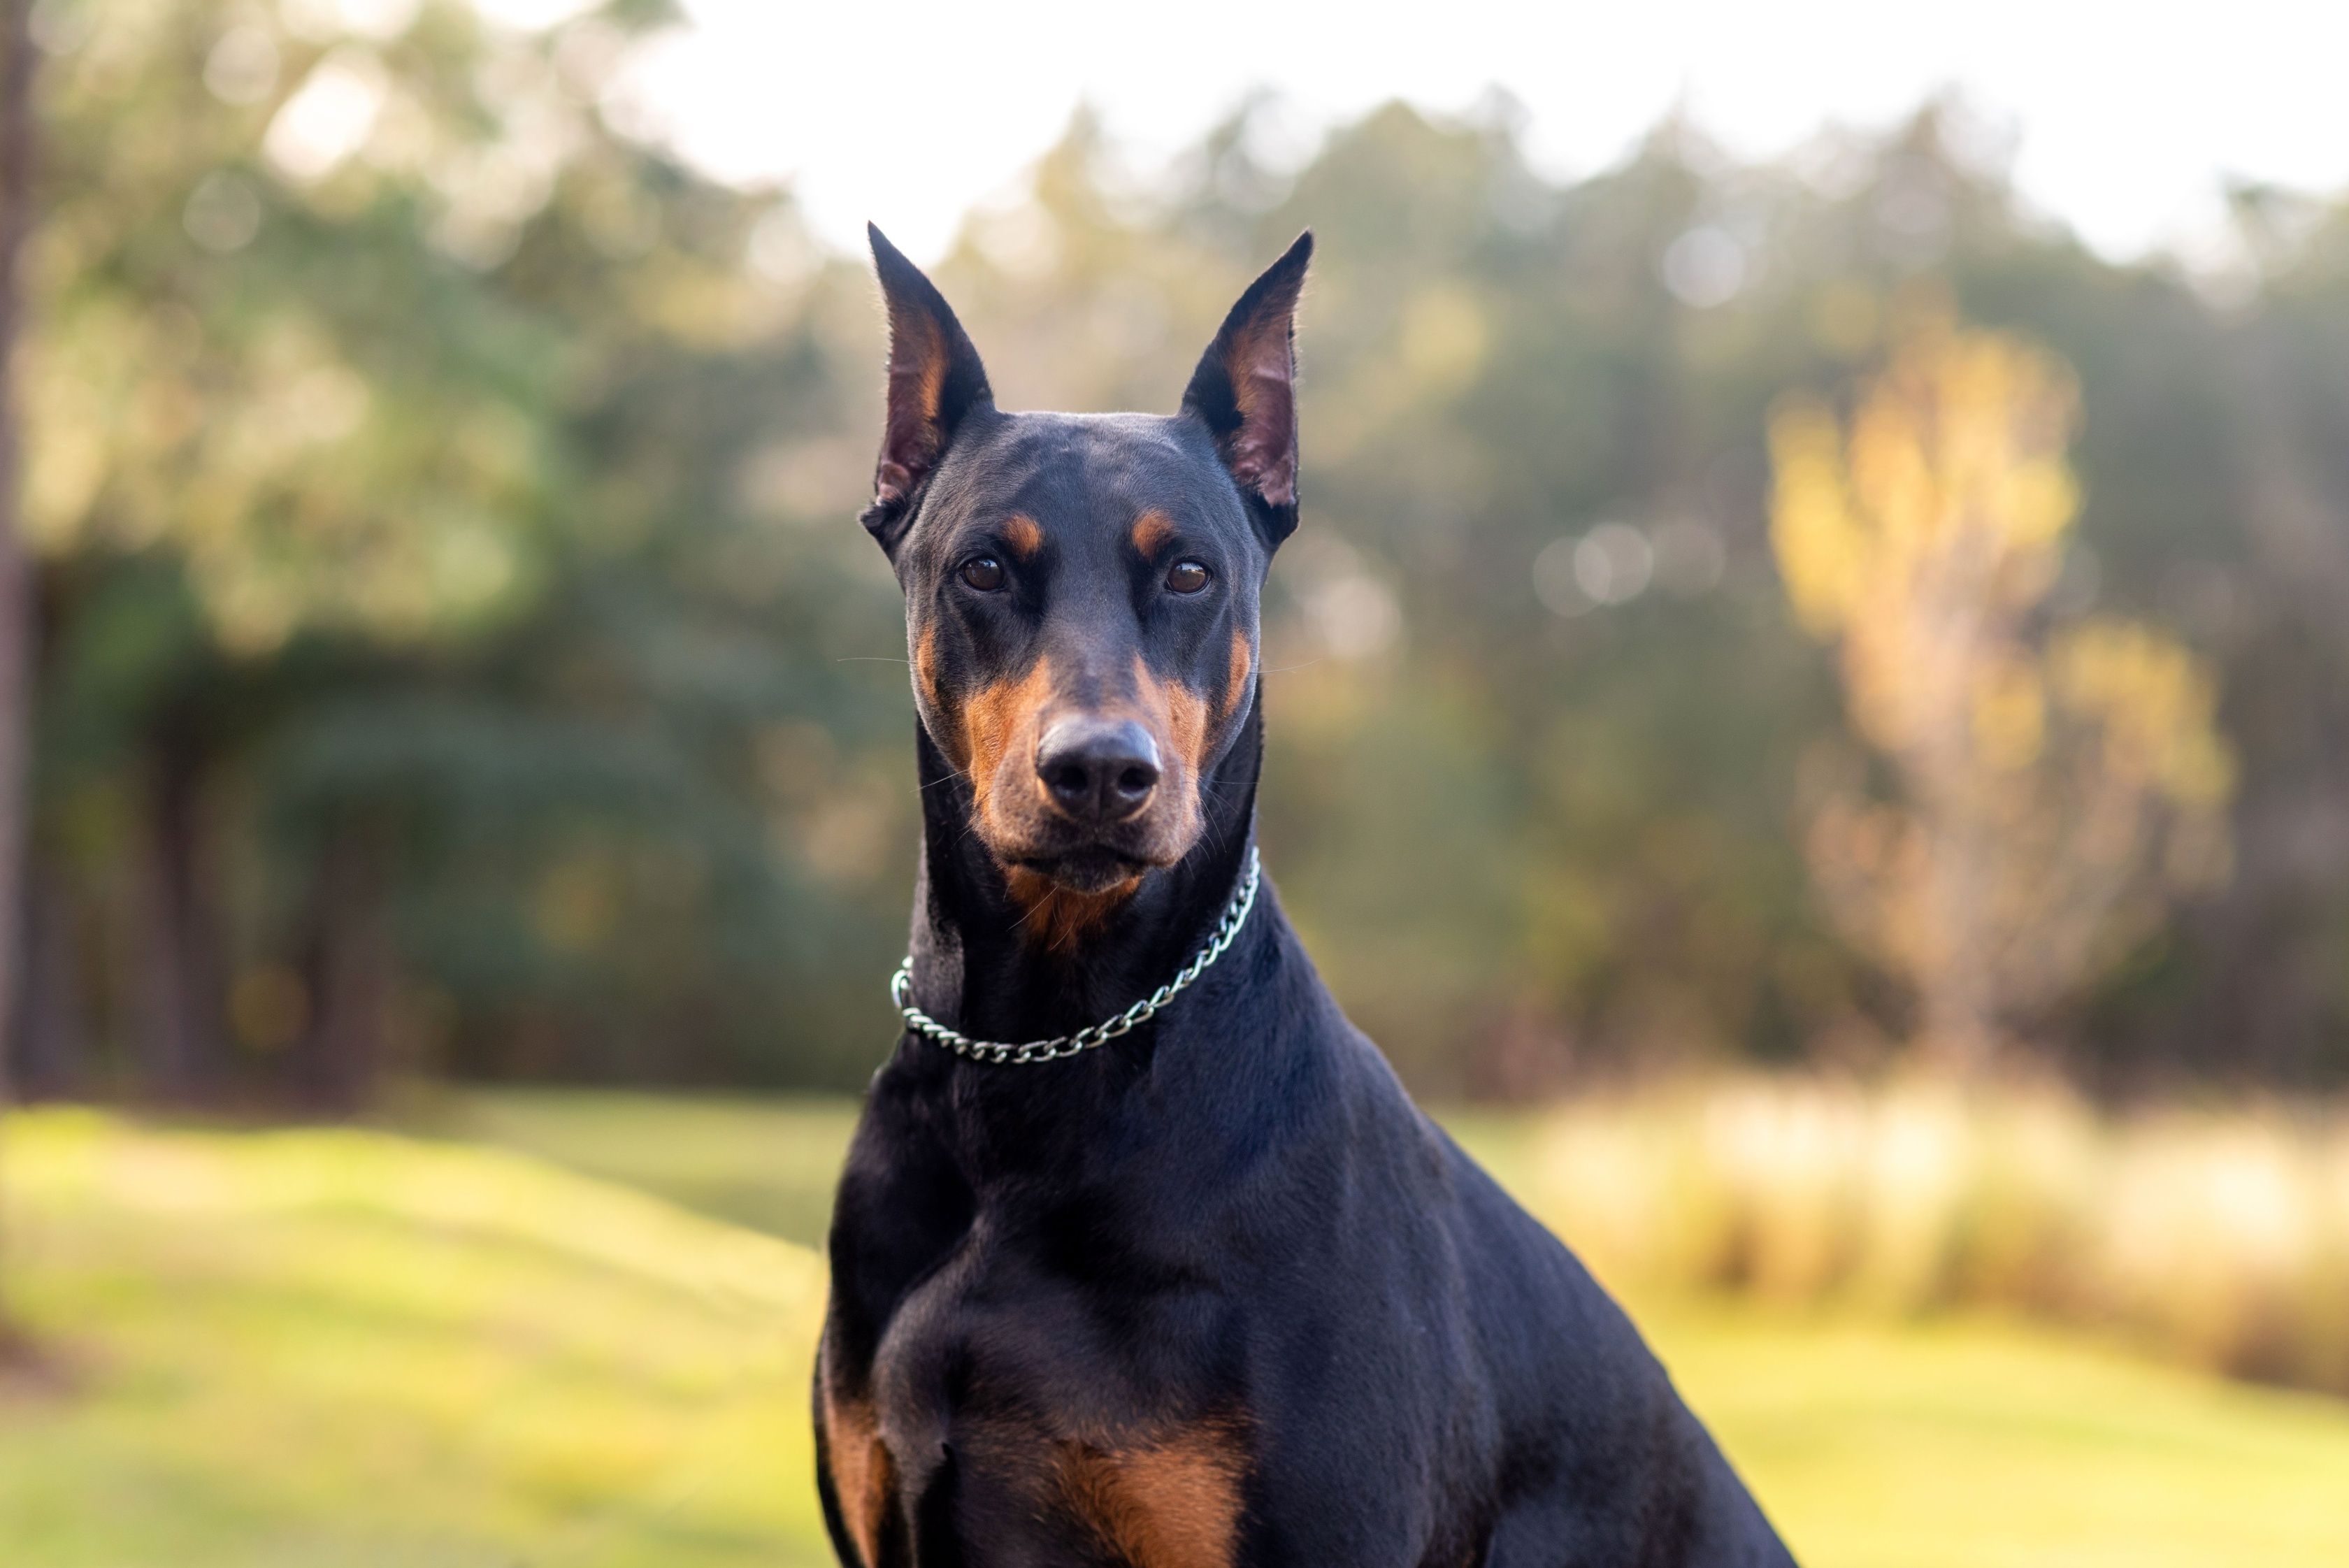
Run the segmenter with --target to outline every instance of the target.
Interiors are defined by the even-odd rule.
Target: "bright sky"
[[[1551,174],[1584,174],[1606,166],[1676,104],[1736,154],[1783,153],[1827,122],[1882,126],[1950,85],[2016,137],[2015,179],[2027,198],[2116,257],[2166,244],[2194,250],[2214,231],[2221,181],[2230,174],[2316,191],[2349,189],[2349,0],[1950,0],[1925,6],[1871,0],[1661,0],[1546,5],[1454,0],[1410,6],[1205,0],[1149,6],[1060,1],[683,0],[693,25],[642,64],[633,87],[683,153],[725,178],[790,178],[824,236],[854,246],[869,216],[920,260],[941,253],[966,210],[1007,191],[1084,100],[1144,164],[1178,150],[1257,86],[1278,92],[1291,149],[1308,152],[1319,128],[1398,95],[1437,111],[1464,109],[1496,83],[1524,102],[1534,156]],[[577,0],[478,0],[492,13],[540,23],[576,8]]]

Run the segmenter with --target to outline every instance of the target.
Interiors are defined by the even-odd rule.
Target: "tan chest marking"
[[[827,1464],[843,1522],[866,1568],[877,1563],[881,1534],[895,1491],[894,1468],[890,1454],[878,1435],[873,1409],[868,1402],[837,1399],[827,1390],[824,1402]]]
[[[1247,1463],[1242,1432],[1230,1421],[1211,1420],[1171,1430],[1144,1443],[1105,1449],[1068,1441],[1060,1445],[1055,1469],[1060,1501],[1133,1568],[1227,1568],[1236,1549]]]

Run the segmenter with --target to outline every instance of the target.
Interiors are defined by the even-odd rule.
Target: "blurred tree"
[[[37,60],[28,27],[30,0],[0,0],[0,1115],[5,1115],[11,1100],[10,1046],[16,1035],[24,975],[22,912],[26,887],[25,848],[31,724],[32,595],[20,522],[21,452],[14,364],[22,315],[19,262],[32,222],[33,94]],[[5,1308],[5,1235],[0,1235],[0,1372],[29,1355]]]
[[[745,1073],[822,1057],[844,995],[814,984],[808,1006],[784,1007],[842,933],[870,939],[837,887],[875,879],[873,817],[829,810],[860,787],[856,757],[792,758],[855,685],[813,649],[856,591],[800,531],[810,506],[854,514],[855,464],[811,485],[809,452],[838,452],[830,322],[864,304],[853,272],[823,257],[780,198],[719,187],[609,129],[595,96],[655,6],[615,5],[541,37],[500,33],[456,5],[427,5],[391,36],[344,34],[308,11],[156,3],[76,10],[56,26],[54,221],[39,264],[31,523],[46,560],[40,929],[56,974],[24,1058],[67,1079],[77,992],[97,989],[96,1024],[150,1091],[186,1097],[289,1088],[325,1106],[348,1105],[389,1057],[487,1071]],[[800,841],[798,810],[840,830]]]
[[[891,1027],[879,984],[900,948],[914,840],[905,671],[891,576],[852,519],[869,472],[880,333],[862,259],[828,254],[784,194],[721,186],[630,136],[613,84],[672,5],[620,0],[532,36],[489,27],[464,7],[47,0],[33,23],[45,49],[43,226],[28,256],[26,530],[37,559],[39,698],[17,1073],[30,1089],[289,1094],[342,1106],[382,1070],[854,1086]],[[1785,387],[1841,388],[1920,293],[2060,353],[2098,414],[2072,449],[2085,491],[2053,587],[2022,615],[2060,738],[2090,687],[2160,684],[2137,644],[2054,658],[2095,612],[2164,625],[2204,652],[2241,766],[2232,824],[2243,870],[2044,1022],[2078,1062],[2120,1083],[2156,1070],[2349,1074],[2349,696],[2337,616],[2349,284],[2325,205],[2246,199],[2268,234],[2242,298],[2220,310],[2170,268],[2113,266],[2016,205],[1994,141],[1949,103],[1881,134],[1828,136],[1782,168],[1742,164],[1675,119],[1609,170],[1559,183],[1527,167],[1518,110],[1497,98],[1456,119],[1387,105],[1299,155],[1259,99],[1159,175],[1129,168],[1096,118],[1080,116],[1019,198],[975,212],[941,271],[1009,405],[1169,407],[1217,312],[1261,259],[1309,222],[1323,237],[1304,331],[1307,521],[1277,567],[1267,611],[1271,747],[1263,826],[1283,889],[1346,1003],[1423,1088],[1529,1094],[1594,1066],[1878,1050],[1905,1006],[1814,897],[1796,816],[1804,757],[1847,732],[1833,655],[1789,619],[1770,543],[1769,407]]]
[[[33,218],[31,185],[34,126],[31,99],[37,56],[29,37],[26,0],[6,0],[0,4],[0,1028],[14,1019],[20,980],[18,913],[22,883],[26,785],[29,776],[32,598],[20,517],[20,440],[13,362],[23,315],[18,263]],[[0,1103],[5,1103],[5,1054],[0,1054]]]
[[[1923,1048],[1946,1066],[1972,1072],[1992,1064],[2017,1026],[2073,993],[2154,925],[2165,892],[2210,885],[2224,876],[2232,760],[2214,725],[2215,685],[2207,666],[2175,640],[2143,625],[2097,616],[2051,628],[2041,612],[2058,581],[2080,497],[2065,455],[2076,413],[2076,386],[2065,366],[2011,335],[1961,331],[1930,317],[1909,328],[1846,425],[1819,405],[1795,399],[1775,417],[1773,544],[1795,610],[1807,630],[1837,645],[1853,728],[1891,763],[1899,790],[1882,800],[1843,785],[1821,803],[1809,842],[1819,885],[1852,935],[1914,985],[1922,1004]]]

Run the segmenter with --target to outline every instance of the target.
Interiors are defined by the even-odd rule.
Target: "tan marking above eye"
[[[1175,531],[1174,523],[1164,513],[1154,509],[1143,512],[1133,524],[1131,532],[1131,541],[1136,552],[1146,559],[1154,557]]]
[[[1013,513],[1002,525],[1001,533],[1007,548],[1024,559],[1033,558],[1042,547],[1044,537],[1040,525],[1033,518],[1022,513]]]

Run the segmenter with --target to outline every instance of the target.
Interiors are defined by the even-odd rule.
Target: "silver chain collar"
[[[1126,1034],[1154,1016],[1223,955],[1245,923],[1257,892],[1260,865],[1257,849],[1252,845],[1239,882],[1209,939],[1173,979],[1115,1016],[1066,1036],[1019,1044],[975,1040],[944,1025],[913,1005],[910,996],[912,960],[910,954],[890,980],[890,993],[909,1028],[965,1058],[998,1065],[1025,1065],[1071,1057]]]

